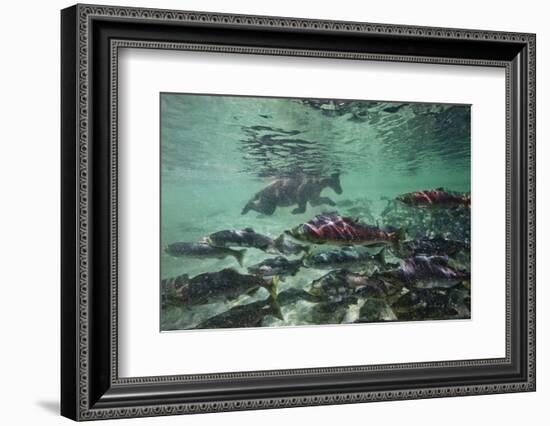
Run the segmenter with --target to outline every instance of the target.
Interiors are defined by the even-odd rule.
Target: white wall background
[[[0,85],[0,311],[0,395],[2,424],[69,424],[68,420],[58,416],[59,392],[59,131],[59,10],[73,3],[65,1],[53,0],[46,2],[33,1],[11,2],[2,5]],[[550,203],[545,197],[550,180],[550,170],[545,164],[550,158],[550,150],[547,143],[550,127],[545,119],[550,113],[548,82],[550,71],[550,28],[547,23],[548,12],[543,1],[477,1],[467,0],[445,3],[440,0],[395,0],[387,2],[296,0],[259,1],[247,0],[151,0],[113,1],[103,0],[103,4],[121,4],[137,6],[391,23],[533,32],[537,33],[538,189],[538,388],[536,393],[320,407],[148,419],[118,420],[119,424],[172,424],[207,425],[222,424],[257,425],[314,423],[320,425],[354,423],[463,426],[487,421],[505,426],[526,423],[545,424],[549,416],[547,407],[550,400],[550,360],[548,348],[550,328],[550,292],[545,288],[550,276],[545,264],[550,254],[548,218],[550,214]]]

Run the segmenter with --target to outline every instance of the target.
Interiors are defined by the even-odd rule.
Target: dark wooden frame
[[[76,5],[61,12],[62,86],[62,177],[61,390],[61,414],[76,420],[267,408],[524,391],[535,391],[535,35],[528,34],[344,22],[81,5]],[[507,148],[506,186],[507,200],[506,223],[507,335],[506,358],[371,366],[329,366],[321,369],[283,370],[186,376],[119,378],[117,371],[117,215],[116,125],[117,53],[120,47],[209,50],[248,54],[315,56],[356,60],[377,60],[493,66],[506,68]]]

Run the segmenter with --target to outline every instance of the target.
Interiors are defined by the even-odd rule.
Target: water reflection
[[[434,104],[305,99],[288,101],[293,111],[291,123],[285,127],[280,126],[260,125],[241,126],[240,150],[245,165],[242,171],[261,177],[282,177],[296,174],[325,175],[335,172],[361,170],[377,169],[391,170],[413,176],[421,169],[444,164],[444,168],[454,170],[469,167],[470,155],[470,121],[469,106]],[[302,128],[296,128],[295,124],[301,120],[304,124]],[[273,115],[258,115],[263,118],[273,119]]]

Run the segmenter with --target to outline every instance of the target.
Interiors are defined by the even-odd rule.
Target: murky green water
[[[463,193],[470,192],[470,107],[463,105],[271,98],[174,94],[161,94],[161,277],[167,279],[186,274],[190,277],[233,267],[241,274],[247,274],[247,267],[276,255],[247,247],[242,268],[232,256],[223,259],[211,258],[173,257],[162,250],[168,243],[198,241],[215,231],[251,228],[256,232],[275,239],[288,229],[312,219],[318,214],[334,211],[372,225],[406,228],[408,240],[437,236],[469,243],[470,223],[469,208],[419,209],[393,201],[398,194],[441,187]],[[278,178],[300,179],[304,176],[325,177],[339,172],[342,194],[337,194],[330,188],[323,188],[322,196],[330,198],[336,205],[307,206],[305,213],[292,214],[296,206],[278,207],[271,216],[252,211],[242,215],[243,208],[254,195]],[[296,296],[286,298],[280,307],[284,321],[267,314],[258,325],[266,326],[322,324],[356,321],[363,306],[379,302],[378,298],[361,297],[359,302],[323,303]],[[266,299],[270,293],[262,288],[252,295],[243,294],[235,300],[195,305],[173,302],[163,304],[160,328],[164,330],[188,329],[231,308]],[[281,281],[278,287],[279,294],[289,289],[310,290],[312,281],[326,275],[331,269],[304,268],[294,276]],[[384,304],[371,321],[424,319],[468,318],[470,309],[447,310],[424,318],[385,312],[392,305]],[[469,270],[469,249],[452,259],[462,270]],[[403,259],[388,249],[388,260],[398,265]],[[372,273],[373,267],[353,268],[360,273]],[[291,260],[299,259],[303,254],[285,256]],[[316,247],[314,251],[334,249],[328,246]]]

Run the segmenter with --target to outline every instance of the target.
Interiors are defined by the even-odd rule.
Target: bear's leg
[[[259,208],[256,210],[266,215],[272,215],[275,211],[277,206],[276,203],[265,203],[261,205],[261,208]]]
[[[300,214],[306,212],[307,202],[303,201],[305,202],[300,201],[298,205],[298,207],[293,210],[292,209],[292,214]]]
[[[241,214],[242,215],[244,215],[250,211],[253,207],[251,202],[250,202],[245,205],[246,206],[242,209]]]
[[[276,209],[276,205],[271,206],[269,209],[268,208],[265,212],[266,215],[273,215]]]
[[[322,204],[326,204],[331,206],[335,206],[336,204],[334,201],[327,197],[320,197],[314,200],[310,200],[310,204],[313,206],[317,206]]]

